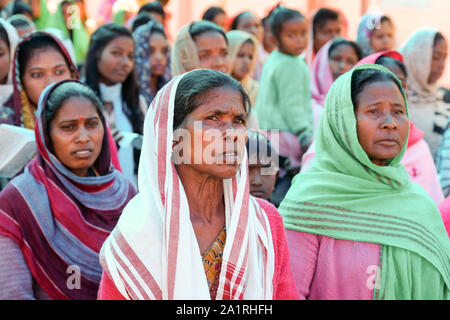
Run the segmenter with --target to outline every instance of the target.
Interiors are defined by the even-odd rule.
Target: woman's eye
[[[61,75],[65,74],[66,70],[62,69],[61,69],[59,71],[58,69],[55,73],[57,74],[55,75]]]
[[[237,118],[236,121],[237,123],[242,124],[246,124],[246,120],[242,118]]]
[[[73,129],[74,127],[74,125],[70,124],[65,125],[61,126],[61,129],[65,131],[69,131]]]
[[[42,77],[42,73],[38,72],[40,73],[32,73],[31,76],[33,78],[38,78]]]
[[[87,126],[91,128],[94,128],[98,127],[99,122],[97,121],[92,121],[88,122]]]
[[[218,118],[217,116],[210,116],[205,119],[210,120],[211,120],[215,121],[219,119]]]

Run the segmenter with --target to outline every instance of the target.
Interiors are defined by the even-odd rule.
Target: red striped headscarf
[[[96,298],[102,272],[99,262],[99,252],[103,243],[115,226],[126,203],[137,193],[129,181],[112,166],[108,137],[104,134],[101,152],[93,166],[97,176],[80,177],[71,172],[55,155],[49,147],[51,141],[46,129],[50,123],[45,123],[44,116],[46,111],[48,98],[56,87],[67,82],[83,83],[69,79],[48,86],[40,96],[36,118],[35,135],[38,153],[34,159],[28,163],[23,173],[12,180],[0,194],[0,236],[12,239],[20,248],[25,262],[33,278],[50,298],[59,300],[72,299],[83,300]],[[70,277],[74,269],[79,271],[79,286],[72,286]],[[104,117],[100,116],[103,126],[107,127]]]
[[[116,227],[103,245],[101,252],[101,265],[122,295],[128,299],[211,299],[196,237],[190,219],[188,200],[172,159],[174,103],[178,85],[184,74],[175,78],[159,91],[147,113],[144,125],[144,137],[139,169],[138,180],[140,193],[127,205]],[[249,193],[247,155],[244,153],[241,167],[236,176],[223,180],[227,237],[224,250],[218,289],[216,299],[272,299],[274,266],[274,250],[269,223],[265,213]]]

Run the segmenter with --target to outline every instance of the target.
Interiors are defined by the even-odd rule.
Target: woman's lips
[[[83,150],[79,150],[75,151],[72,153],[75,157],[83,159],[89,158],[92,154],[93,151],[90,149],[81,149]]]
[[[377,144],[379,144],[390,147],[393,146],[397,146],[399,144],[397,140],[391,139],[385,139],[377,141]]]

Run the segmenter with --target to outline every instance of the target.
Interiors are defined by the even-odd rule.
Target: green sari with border
[[[318,125],[316,136],[316,156],[309,171],[297,175],[279,209],[286,229],[327,236],[337,239],[374,243],[380,244],[380,259],[379,266],[381,274],[375,286],[373,299],[450,299],[450,241],[436,205],[421,186],[411,182],[407,173],[400,161],[407,147],[406,140],[401,153],[391,160],[387,166],[379,166],[372,163],[359,143],[356,128],[356,121],[351,95],[351,82],[354,71],[371,68],[391,73],[383,66],[366,64],[355,68],[338,78],[331,87],[325,102],[325,108]],[[406,106],[406,92],[402,91],[405,101]]]

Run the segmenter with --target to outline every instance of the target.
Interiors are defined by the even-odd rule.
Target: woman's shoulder
[[[17,209],[17,205],[22,204],[23,204],[24,200],[21,194],[14,184],[11,181],[6,184],[6,186],[1,190],[0,195],[0,211],[7,212],[11,214],[12,213]],[[13,178],[16,179],[21,176],[17,176],[19,177]]]

